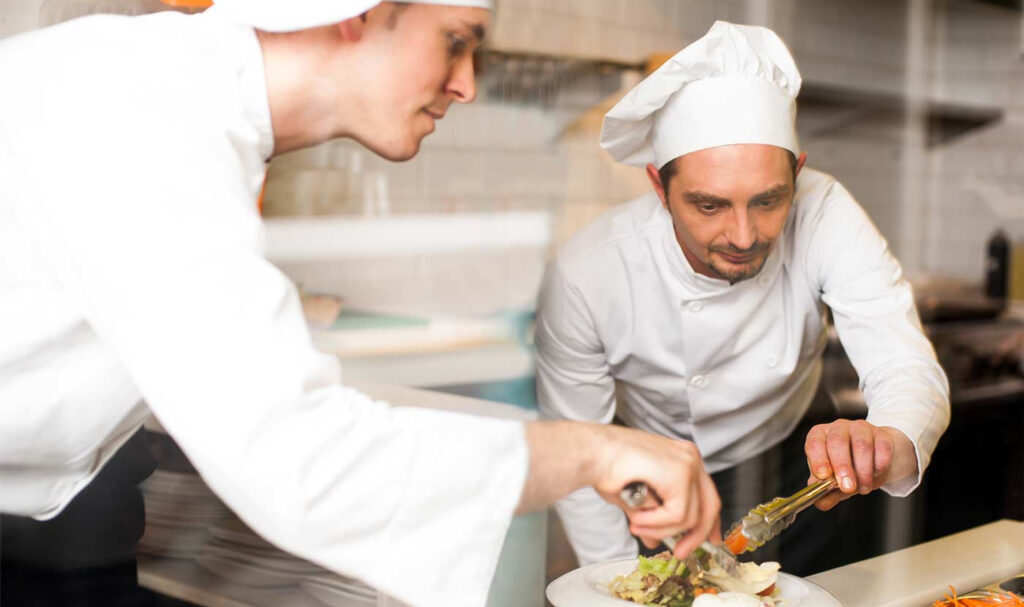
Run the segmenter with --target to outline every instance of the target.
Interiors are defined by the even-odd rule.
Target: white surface
[[[949,592],[948,586],[952,585],[960,592],[966,592],[1024,572],[1024,522],[1002,520],[888,554],[810,576],[808,580],[826,588],[841,600],[846,607],[918,607],[930,604]]]
[[[494,418],[523,421],[537,420],[537,412],[520,408],[516,406],[438,392],[391,385],[386,385],[362,379],[351,378],[345,381],[350,386],[368,395],[375,400],[383,400],[397,406],[408,407],[418,407],[478,415]]]
[[[636,559],[625,560],[591,565],[577,569],[562,576],[548,586],[547,597],[555,607],[623,607],[634,603],[613,597],[608,590],[608,585],[618,576],[629,574],[636,566]],[[841,603],[824,589],[804,579],[780,573],[776,584],[781,597],[785,599],[784,607],[843,607]]]
[[[323,218],[272,218],[265,221],[267,258],[276,263],[338,259],[403,256],[455,251],[548,246],[551,238],[551,218],[549,212],[477,213],[404,215],[380,218],[341,217]]]
[[[347,380],[356,379],[413,387],[428,387],[472,384],[519,379],[533,374],[533,361],[529,350],[518,344],[493,344],[434,353],[414,353],[388,356],[342,359],[342,369]]]
[[[506,343],[515,340],[514,329],[506,322],[498,320],[459,318],[434,318],[426,325],[332,330],[328,329],[315,329],[310,332],[315,347],[319,350],[347,358],[439,351],[497,343]]]

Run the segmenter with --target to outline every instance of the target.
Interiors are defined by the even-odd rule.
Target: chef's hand
[[[689,441],[676,440],[632,429],[609,426],[612,436],[606,467],[594,487],[605,500],[624,508],[630,521],[630,531],[649,548],[655,548],[666,538],[685,533],[675,547],[674,554],[680,558],[685,557],[705,539],[721,542],[720,517],[721,502],[714,484],[704,468],[701,456],[695,444]],[[632,481],[645,481],[653,494],[637,509],[628,508],[621,500],[621,490]]]
[[[546,507],[569,492],[585,486],[593,486],[604,499],[625,509],[630,521],[630,530],[648,546],[654,548],[664,539],[685,532],[689,533],[676,545],[675,554],[683,558],[705,539],[720,541],[720,501],[713,482],[705,470],[698,450],[692,442],[675,440],[623,427],[579,422],[547,421],[528,423],[526,427],[530,451],[530,471],[517,512],[524,512]],[[660,504],[653,500],[637,509],[627,509],[619,496],[621,490],[633,481],[643,481],[660,500]]]
[[[831,423],[814,426],[808,433],[805,443],[805,452],[810,472],[809,484],[835,476],[839,482],[839,489],[818,501],[815,505],[821,510],[829,510],[838,503],[856,494],[866,494],[889,482],[899,480],[917,473],[917,458],[912,442],[902,431],[892,427],[874,425],[862,420],[839,419]]]

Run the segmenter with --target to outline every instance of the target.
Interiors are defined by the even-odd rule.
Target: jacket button
[[[765,358],[765,363],[768,367],[773,368],[777,366],[779,362],[778,357],[774,356],[775,355],[771,355]]]
[[[706,381],[706,377],[702,375],[696,375],[691,378],[690,382],[692,386],[697,387],[701,387],[705,385]]]
[[[691,301],[687,306],[690,311],[695,313],[701,311],[703,307],[702,302],[698,301]]]

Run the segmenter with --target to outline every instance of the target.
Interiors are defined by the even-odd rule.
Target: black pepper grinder
[[[1009,260],[1009,241],[1005,232],[999,228],[989,239],[987,243],[986,272],[985,292],[988,299],[1005,300],[1007,296]]]

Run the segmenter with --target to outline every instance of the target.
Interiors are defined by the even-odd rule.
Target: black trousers
[[[0,603],[5,607],[147,607],[170,604],[161,597],[138,588],[134,549],[145,528],[144,502],[137,485],[154,471],[155,461],[140,430],[120,449],[91,483],[56,518],[46,521],[8,515],[0,515]]]

